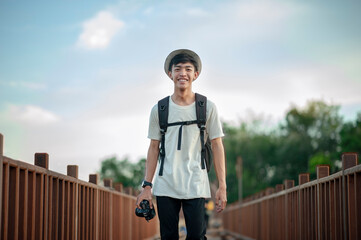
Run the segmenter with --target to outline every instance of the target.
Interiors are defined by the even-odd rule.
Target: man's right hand
[[[140,203],[144,200],[148,200],[150,205],[150,208],[153,208],[153,204],[152,201],[153,197],[152,195],[151,188],[150,186],[146,186],[141,192],[138,196],[137,199],[136,204],[137,208],[141,208],[140,205]]]

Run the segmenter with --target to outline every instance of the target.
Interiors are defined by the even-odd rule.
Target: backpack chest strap
[[[169,122],[168,127],[171,126],[175,126],[180,125],[179,129],[178,138],[177,150],[181,150],[182,136],[182,134],[183,126],[188,125],[197,124],[197,120],[192,120],[194,121],[185,121],[170,123]]]

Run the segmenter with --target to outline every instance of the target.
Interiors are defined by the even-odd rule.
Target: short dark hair
[[[172,66],[180,63],[184,63],[188,62],[192,63],[194,67],[196,72],[198,71],[198,65],[194,58],[188,54],[184,53],[180,53],[173,57],[171,61],[170,62],[168,71],[170,71],[172,70]]]

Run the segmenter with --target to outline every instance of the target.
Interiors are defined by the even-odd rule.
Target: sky
[[[4,135],[4,156],[33,164],[36,151],[49,153],[49,169],[66,175],[66,165],[79,165],[79,179],[88,181],[88,175],[99,171],[102,160],[115,156],[119,159],[127,158],[134,163],[146,156],[149,143],[147,136],[150,109],[163,97],[173,93],[173,85],[163,70],[164,61],[168,54],[175,49],[186,48],[197,52],[203,63],[202,73],[193,85],[193,91],[205,95],[216,104],[222,120],[234,125],[257,118],[264,118],[271,126],[280,123],[291,106],[303,107],[311,100],[320,100],[341,106],[340,112],[346,121],[354,119],[361,110],[361,1],[296,1],[266,0],[262,1],[204,0],[167,1],[163,0],[43,1],[17,1],[1,0],[0,5],[0,133]]]

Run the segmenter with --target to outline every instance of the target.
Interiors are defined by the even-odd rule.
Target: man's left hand
[[[215,201],[216,205],[216,209],[217,213],[218,213],[222,212],[225,208],[227,203],[227,193],[225,188],[218,188],[218,190],[216,192],[216,197]]]

